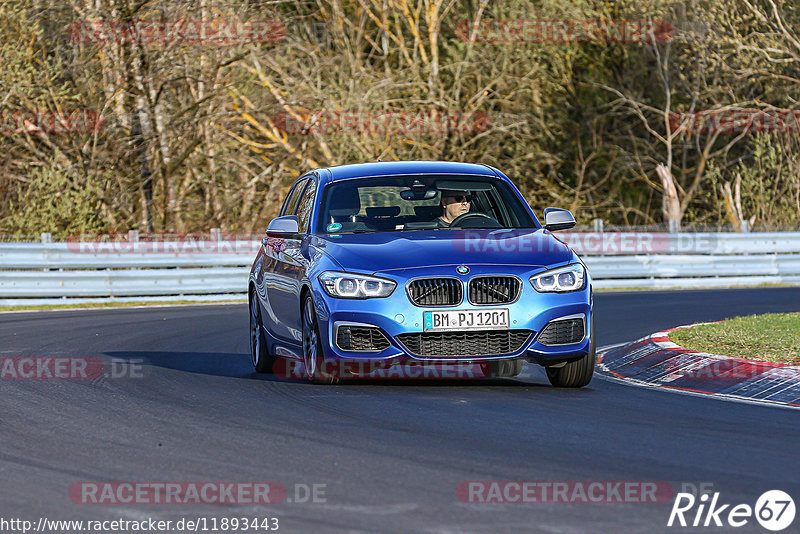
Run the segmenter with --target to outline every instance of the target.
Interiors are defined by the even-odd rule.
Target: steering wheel
[[[461,223],[465,220],[471,218],[477,219],[476,220],[477,225],[470,225],[466,228],[503,228],[502,224],[494,218],[484,213],[478,212],[471,212],[460,215],[450,223],[450,227],[458,227],[465,228]]]

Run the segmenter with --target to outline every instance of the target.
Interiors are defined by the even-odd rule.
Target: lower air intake
[[[381,351],[389,347],[390,343],[381,331],[375,327],[349,326],[344,325],[338,327],[336,339],[336,343],[339,348],[344,351],[363,352],[376,352]]]
[[[580,342],[584,337],[585,333],[584,322],[584,318],[575,318],[573,319],[566,319],[551,321],[542,331],[537,340],[540,344],[549,346],[570,344]]]
[[[521,350],[532,334],[531,330],[491,330],[489,331],[440,332],[409,333],[397,335],[397,339],[408,352],[416,356],[427,357],[464,357],[487,356],[501,356],[515,353]]]

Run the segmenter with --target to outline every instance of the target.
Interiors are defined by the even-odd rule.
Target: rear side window
[[[295,185],[290,192],[284,204],[284,208],[280,215],[291,215],[295,214],[303,189],[308,180],[302,180]]]
[[[298,206],[297,214],[299,221],[299,228],[301,232],[308,232],[308,226],[313,209],[316,189],[316,184],[313,180],[309,180],[309,184],[302,196]]]

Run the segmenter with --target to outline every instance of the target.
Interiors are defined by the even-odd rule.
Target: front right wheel
[[[256,371],[260,373],[272,373],[275,358],[269,354],[262,329],[262,324],[259,305],[257,299],[257,295],[251,291],[250,300],[250,340],[251,360]]]
[[[521,372],[523,367],[523,360],[521,359],[508,360],[492,361],[490,364],[488,378],[509,378],[518,376]]]
[[[339,379],[336,375],[326,371],[326,367],[321,345],[323,337],[320,334],[313,300],[311,294],[307,294],[304,299],[302,310],[302,341],[304,365],[305,365],[307,378],[312,382],[318,384],[333,384],[338,383]]]

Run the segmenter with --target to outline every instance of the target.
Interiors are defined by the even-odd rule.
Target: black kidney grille
[[[398,335],[397,339],[408,352],[416,356],[429,357],[463,357],[486,356],[500,356],[518,352],[531,336],[532,332],[528,330],[491,330],[486,331],[440,332],[408,333]]]
[[[461,303],[463,287],[460,280],[451,278],[432,278],[430,279],[420,279],[412,281],[408,286],[408,294],[412,303],[418,306],[451,306]]]
[[[569,319],[553,321],[546,326],[538,337],[537,341],[544,345],[561,345],[565,344],[576,343],[582,340],[584,336],[584,321],[581,317],[574,319]]]
[[[469,301],[473,304],[479,305],[494,304],[504,304],[513,302],[518,298],[521,287],[521,282],[513,277],[493,276],[491,277],[477,277],[472,279],[469,284],[468,291]]]
[[[390,343],[384,335],[378,328],[372,327],[348,326],[339,326],[337,331],[336,344],[341,350],[350,351],[381,351],[389,347]]]

